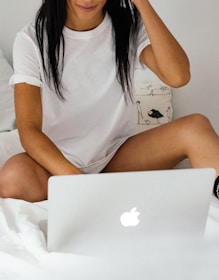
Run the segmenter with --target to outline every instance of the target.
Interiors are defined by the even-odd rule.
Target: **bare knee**
[[[181,137],[185,138],[189,137],[193,138],[194,137],[199,137],[203,136],[203,133],[214,133],[213,127],[212,127],[210,122],[207,117],[201,114],[193,114],[188,116],[187,116],[180,119],[179,121],[181,122],[179,128],[181,136]]]
[[[186,123],[186,125],[191,126],[195,126],[196,128],[198,124],[198,127],[201,126],[205,125],[209,126],[210,124],[210,123],[207,117],[201,114],[197,113],[196,114],[192,114],[187,116],[181,119],[184,119]]]
[[[177,121],[178,125],[176,130],[177,136],[177,138],[183,150],[185,155],[188,156],[194,153],[207,148],[211,140],[212,141],[218,141],[218,137],[213,128],[208,118],[201,114],[193,114],[182,118]]]
[[[39,166],[30,158],[24,154],[20,154],[13,157],[7,161],[0,171],[0,197],[5,198],[11,198],[22,199],[33,202],[34,201],[39,201],[43,200],[47,198],[47,181],[49,177],[49,174]]]
[[[17,173],[20,172],[16,169],[12,168],[8,168],[7,165],[5,165],[0,172],[0,196],[3,198],[19,198],[21,195],[22,190],[18,186],[19,179],[18,178],[19,174]]]

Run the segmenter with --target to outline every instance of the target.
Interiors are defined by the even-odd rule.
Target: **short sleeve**
[[[39,49],[37,45],[36,39],[34,33],[33,26],[29,25],[16,35],[13,47],[13,63],[14,73],[10,79],[9,84],[13,86],[18,83],[27,83],[36,86],[41,87],[42,85],[41,70],[40,72],[41,66],[41,59]]]
[[[139,25],[139,30],[137,40],[137,57],[136,66],[137,68],[141,67],[140,68],[144,67],[140,61],[140,55],[143,49],[149,45],[150,45],[150,41],[145,27],[142,21],[140,21]]]

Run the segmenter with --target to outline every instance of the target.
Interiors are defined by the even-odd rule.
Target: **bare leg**
[[[21,153],[14,156],[7,161],[0,171],[0,197],[7,198],[12,198],[23,199],[32,202],[41,201],[47,199],[47,182],[50,174],[31,158],[25,153]]]
[[[189,158],[192,167],[200,168],[203,167],[211,167],[216,169],[219,176],[219,139],[207,119],[201,115],[192,115],[177,120],[171,123],[159,127],[129,138],[119,149],[113,158],[102,172],[134,171],[141,170],[170,169],[174,167],[179,162],[185,158]],[[51,175],[25,153],[14,156],[6,162],[0,172],[0,197],[7,197],[18,198],[30,201],[39,201],[47,198],[47,183],[48,179]]]
[[[109,172],[146,170],[165,169],[173,168],[178,163],[182,160],[188,157],[192,167],[196,168],[207,167],[212,167],[216,169],[218,176],[219,174],[219,139],[207,119],[203,115],[195,114],[190,116],[184,117],[173,122],[139,134],[128,139],[120,148],[111,161],[102,172]]]

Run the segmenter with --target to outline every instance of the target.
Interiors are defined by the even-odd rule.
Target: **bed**
[[[219,276],[218,256],[219,250],[219,202],[212,196],[207,223],[206,237],[207,245],[203,246],[196,246],[194,243],[189,250],[182,249],[179,251],[174,247],[166,253],[162,245],[146,255],[144,259],[139,259],[137,255],[131,263],[129,258],[122,261],[116,258],[110,259],[103,259],[71,254],[57,253],[48,253],[46,247],[46,234],[44,223],[47,218],[47,201],[43,201],[38,203],[30,203],[22,200],[10,199],[0,199],[0,279],[4,280],[45,279],[63,279],[116,279],[120,280],[139,279],[203,279],[216,280]]]
[[[146,279],[202,279],[219,280],[219,267],[218,263],[219,251],[219,201],[212,196],[208,217],[205,237],[207,242],[203,244],[191,244],[190,248],[183,248],[180,243],[180,248],[174,245],[166,251],[164,244],[159,244],[145,254],[145,259],[131,256],[121,260],[116,256],[112,259],[98,258],[68,254],[48,253],[47,248],[45,220],[47,222],[48,201],[33,203],[15,199],[0,199],[0,280],[51,279],[109,279],[113,280]],[[136,103],[136,128],[137,132],[171,121],[173,113],[172,98],[172,90],[156,80],[144,81],[136,79],[136,100],[140,102]],[[11,68],[0,51],[1,78],[0,82],[1,100],[0,99],[1,112],[4,116],[4,122],[0,122],[0,168],[4,163],[6,159],[14,154],[23,151],[15,124],[15,117],[12,102],[13,96],[12,89],[8,88],[8,80],[12,72]],[[162,119],[143,114],[153,108],[163,113]],[[188,163],[184,162],[176,168],[189,168]],[[146,108],[142,115],[138,113],[142,108]]]

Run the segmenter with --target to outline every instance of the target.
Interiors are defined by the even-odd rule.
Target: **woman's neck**
[[[69,16],[67,16],[67,18],[65,26],[70,29],[77,31],[84,32],[82,31],[87,31],[91,30],[95,28],[99,25],[100,25],[104,18],[105,14],[104,12],[94,18],[86,20],[81,20],[77,18],[77,17],[73,15]]]

